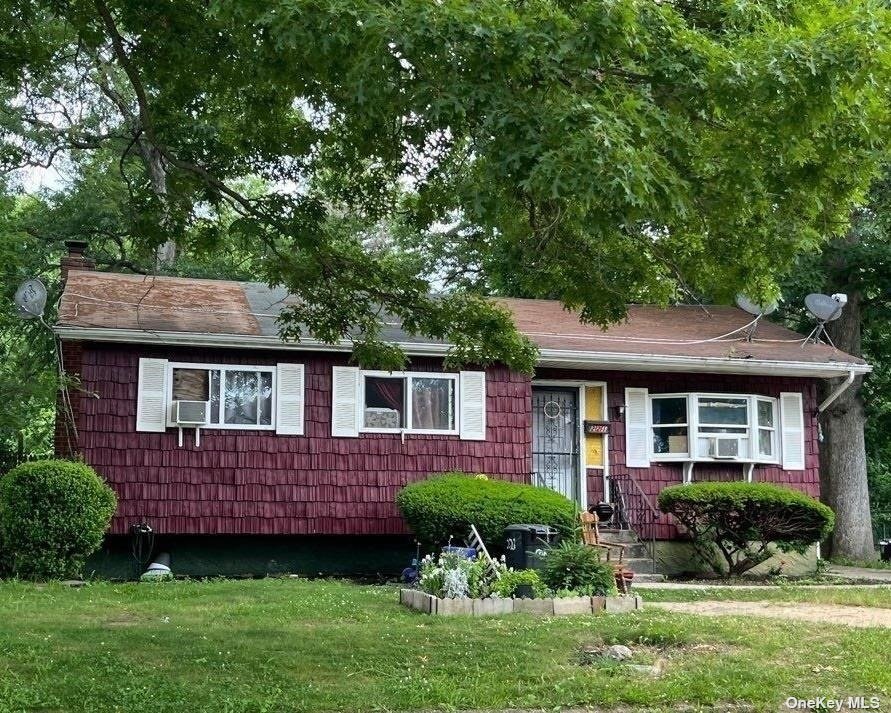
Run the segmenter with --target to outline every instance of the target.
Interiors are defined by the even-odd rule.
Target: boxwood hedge
[[[661,491],[658,501],[661,510],[674,516],[688,532],[701,558],[717,572],[726,575],[739,575],[776,554],[774,548],[784,552],[803,552],[811,545],[827,537],[834,525],[834,514],[830,508],[800,491],[767,483],[723,482],[704,482],[668,487]],[[716,558],[716,551],[724,561]]]
[[[3,554],[5,567],[15,576],[31,579],[59,578],[77,576],[86,558],[99,547],[116,507],[115,494],[93,469],[83,463],[57,460],[27,462],[14,468],[0,479],[0,550]]]
[[[419,540],[430,547],[444,544],[453,536],[458,542],[466,539],[471,524],[475,525],[488,547],[499,551],[504,538],[504,530],[508,525],[518,523],[539,523],[555,527],[564,535],[572,533],[576,527],[578,512],[575,503],[553,490],[488,478],[483,475],[471,475],[456,472],[439,475],[408,485],[397,494],[396,501],[400,511]]]

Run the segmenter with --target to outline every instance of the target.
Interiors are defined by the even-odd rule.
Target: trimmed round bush
[[[834,525],[834,514],[830,508],[800,491],[767,483],[721,482],[705,482],[668,487],[661,491],[658,501],[661,510],[674,516],[688,532],[701,559],[718,573],[729,576],[742,574],[775,554],[775,548],[783,552],[803,552],[810,546],[828,536]]]
[[[461,473],[446,473],[407,486],[397,494],[396,502],[404,518],[419,540],[429,546],[446,544],[451,536],[461,542],[468,536],[471,524],[475,525],[488,548],[497,551],[502,549],[506,526],[518,523],[538,523],[554,527],[564,535],[572,533],[576,527],[578,510],[575,503],[553,490]]]
[[[0,479],[0,543],[7,568],[12,575],[29,579],[42,579],[72,577],[79,575],[85,559],[100,546],[117,504],[115,494],[93,469],[83,463],[58,460],[28,462],[13,469]]]

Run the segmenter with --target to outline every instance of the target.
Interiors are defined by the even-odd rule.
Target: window
[[[395,373],[363,372],[362,427],[364,431],[400,431],[442,433],[457,433],[456,408],[457,375],[445,374]]]
[[[759,398],[756,400],[757,412],[757,454],[759,459],[776,460],[777,456],[776,417],[776,403],[773,399]]]
[[[764,462],[778,462],[777,399],[750,395],[724,394],[665,394],[650,396],[651,452],[655,460],[718,460],[726,458]]]
[[[204,401],[209,403],[208,426],[226,428],[273,428],[274,367],[218,366],[184,365],[171,365],[170,415],[167,425],[174,425],[172,401]]]
[[[730,441],[735,436],[737,441],[736,452],[742,457],[747,457],[749,450],[749,397],[739,397],[696,396],[698,414],[697,445],[697,457],[712,457],[716,455],[716,435],[728,436]]]
[[[659,454],[688,455],[688,435],[687,398],[683,396],[654,396],[651,400],[651,407],[653,434],[653,454]]]

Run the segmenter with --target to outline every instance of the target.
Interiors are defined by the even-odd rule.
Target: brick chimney
[[[63,283],[67,280],[69,270],[95,270],[95,261],[85,256],[85,252],[87,247],[87,242],[80,240],[66,240],[65,245],[68,253],[60,259],[61,279]]]

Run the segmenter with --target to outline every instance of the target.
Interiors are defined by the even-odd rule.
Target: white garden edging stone
[[[435,597],[416,589],[400,589],[400,603],[412,609],[427,614],[446,616],[460,615],[489,616],[516,613],[524,613],[545,616],[602,613],[625,613],[642,609],[644,603],[639,595],[596,597],[543,598],[537,599],[500,598],[495,597],[479,599],[463,598],[452,599]]]

